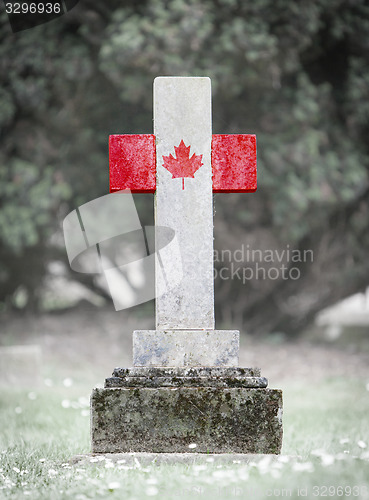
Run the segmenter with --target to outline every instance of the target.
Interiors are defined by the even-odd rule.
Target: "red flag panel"
[[[109,142],[110,186],[110,192],[126,189],[130,189],[132,193],[154,193],[156,189],[156,163],[155,136],[151,134],[110,135]],[[236,134],[232,135],[212,135],[212,158],[213,192],[254,192],[257,188],[256,143],[256,136],[248,134]]]
[[[257,188],[257,168],[256,145],[256,136],[248,134],[237,134],[233,135],[212,135],[212,162],[213,184],[213,192],[217,193],[226,192],[254,192]]]
[[[156,189],[156,161],[155,136],[151,134],[142,134],[138,135],[111,135],[109,138],[109,161],[110,183],[110,192],[126,189],[130,189],[132,193],[154,193]]]

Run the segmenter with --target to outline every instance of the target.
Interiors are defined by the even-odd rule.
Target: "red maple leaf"
[[[202,155],[196,155],[195,153],[190,157],[190,150],[191,146],[187,147],[182,139],[178,147],[174,146],[176,158],[171,154],[168,156],[162,156],[164,161],[163,166],[172,174],[172,178],[182,178],[182,189],[184,189],[184,178],[189,177],[194,178],[194,173],[203,165],[202,160]]]

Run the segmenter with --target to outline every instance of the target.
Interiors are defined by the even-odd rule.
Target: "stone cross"
[[[167,246],[160,231],[156,230],[156,330],[135,331],[133,335],[133,368],[114,368],[112,377],[106,378],[104,388],[94,388],[91,398],[91,428],[92,452],[97,453],[153,452],[158,453],[279,453],[282,445],[282,391],[267,388],[268,382],[257,368],[243,368],[238,366],[239,331],[216,331],[214,321],[213,266],[213,192],[248,192],[256,190],[256,143],[254,135],[211,135],[211,92],[209,78],[159,77],[154,81],[154,135],[115,135],[110,137],[110,167],[111,191],[129,189],[133,192],[155,192],[155,223],[158,228],[170,227],[175,236]],[[170,249],[173,240],[178,242],[183,266]],[[183,279],[178,279],[178,267],[183,270]]]
[[[155,193],[155,224],[173,229],[178,239],[182,261],[183,277],[179,284],[161,295],[159,291],[163,289],[162,280],[170,283],[178,281],[176,261],[165,267],[165,273],[156,272],[156,331],[134,331],[133,352],[134,366],[238,366],[238,331],[215,331],[213,272],[213,193],[252,192],[256,190],[256,137],[252,135],[212,135],[211,102],[211,83],[208,77],[157,77],[154,82],[154,134],[110,136],[110,192],[128,189],[133,193]],[[156,237],[156,247],[161,248],[159,232]]]

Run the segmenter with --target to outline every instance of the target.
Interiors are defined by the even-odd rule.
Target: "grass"
[[[297,381],[284,386],[284,443],[281,457],[276,460],[265,457],[247,464],[233,463],[222,465],[208,458],[198,465],[145,465],[136,460],[132,466],[123,462],[115,464],[109,460],[71,465],[70,460],[73,455],[89,453],[89,432],[88,399],[90,386],[48,387],[35,391],[5,390],[0,391],[0,498],[22,499],[26,497],[33,499],[137,499],[153,497],[163,499],[186,498],[216,499],[285,497],[292,498],[369,498],[369,395],[365,380],[341,378],[327,379],[315,385]]]

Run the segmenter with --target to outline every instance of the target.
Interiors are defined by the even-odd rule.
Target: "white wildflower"
[[[238,474],[239,479],[243,481],[247,481],[249,478],[249,472],[247,468],[248,467],[244,467],[239,469]]]
[[[368,446],[367,445],[364,441],[360,440],[357,443],[360,448],[364,449]]]
[[[150,486],[150,487],[146,489],[146,495],[149,496],[156,496],[158,494],[159,490],[154,486]]]
[[[325,454],[326,453],[325,450],[321,449],[316,449],[311,452],[311,455],[317,456],[321,456]]]
[[[120,483],[116,481],[114,482],[115,481],[108,483],[108,489],[111,491],[118,489],[121,487]]]
[[[73,381],[72,379],[68,377],[63,380],[63,385],[66,387],[71,387],[73,385]]]
[[[83,396],[78,398],[78,401],[81,407],[88,407],[90,406],[90,402],[88,397],[85,397]]]
[[[207,470],[207,465],[203,464],[198,464],[193,465],[193,470],[196,471],[200,471]]]
[[[270,473],[273,478],[276,479],[280,478],[281,476],[281,472],[277,469],[271,469]]]
[[[194,449],[198,446],[197,445],[196,443],[192,443],[188,445],[188,448],[190,449]]]
[[[310,462],[300,463],[302,462],[297,462],[292,465],[292,469],[297,472],[313,472],[314,470],[313,464]]]
[[[337,453],[339,454],[335,455],[335,459],[338,460],[346,460],[346,458],[347,458],[345,453]]]
[[[257,467],[262,475],[268,472],[269,470],[272,458],[269,456],[265,456],[257,463]]]
[[[221,469],[213,471],[212,476],[215,478],[224,478],[229,476],[229,472],[233,472],[231,473],[234,474],[234,471],[230,471],[225,469]]]
[[[332,465],[335,461],[335,457],[333,455],[327,454],[325,454],[321,456],[321,462],[323,466],[328,466]]]

